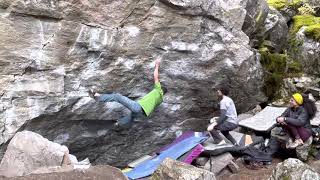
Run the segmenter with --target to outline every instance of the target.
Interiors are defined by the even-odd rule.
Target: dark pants
[[[305,142],[312,134],[310,130],[304,127],[293,126],[293,125],[288,124],[286,125],[282,125],[282,127],[291,138],[299,139],[300,138]]]
[[[229,134],[229,131],[231,131],[238,127],[238,125],[227,121],[226,121],[222,122],[223,123],[217,125],[214,129],[214,130],[210,132],[214,138],[215,138],[219,141],[221,141],[223,139],[220,135],[218,131],[222,131],[221,132],[232,144],[236,144],[236,140]]]

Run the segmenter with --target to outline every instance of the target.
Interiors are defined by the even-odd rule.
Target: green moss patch
[[[303,0],[292,0],[294,1],[286,0],[267,0],[267,2],[269,5],[270,6],[271,6],[279,10],[279,9],[283,9],[282,8],[290,6],[297,7],[297,8],[303,4],[303,2],[306,2]]]
[[[259,51],[261,55],[261,63],[265,71],[265,78],[264,86],[263,88],[266,95],[270,100],[274,100],[278,98],[279,98],[279,91],[283,83],[284,73],[286,68],[286,64],[287,56],[282,54],[275,53],[271,53],[265,48],[263,48],[259,50]]]
[[[305,32],[306,36],[311,37],[316,40],[320,40],[320,24],[316,24],[314,25],[308,26],[305,30]]]
[[[306,26],[305,32],[306,36],[312,38],[316,40],[320,40],[320,17],[316,17],[311,15],[298,15],[293,17],[294,24],[293,25],[293,29],[292,29],[294,33],[298,32],[299,30],[302,26]]]
[[[259,49],[259,51],[261,55],[261,63],[263,67],[265,72],[265,76],[264,78],[265,80],[263,89],[267,97],[269,97],[269,100],[275,100],[279,98],[281,98],[280,95],[280,89],[283,84],[283,79],[289,77],[294,77],[301,76],[302,72],[302,65],[297,61],[290,59],[287,54],[272,53],[265,47]]]

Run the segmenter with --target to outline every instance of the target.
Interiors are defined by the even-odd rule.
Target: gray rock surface
[[[319,126],[320,124],[320,101],[316,101],[318,102],[315,102],[317,108],[317,112],[314,118],[310,120],[311,125],[315,126]]]
[[[243,23],[242,30],[249,36],[250,40],[250,45],[253,47],[258,47],[261,40],[262,40],[263,36],[262,31],[263,33],[264,28],[264,24],[269,12],[269,7],[266,1],[264,0],[248,0],[246,5],[246,9],[247,13],[246,12],[245,22]]]
[[[62,165],[64,156],[69,154],[67,153],[69,152],[68,148],[59,144],[51,142],[38,134],[28,131],[24,131],[16,133],[12,139],[9,144],[0,165],[0,175],[8,177],[20,176],[29,174],[34,171],[40,168],[47,167],[54,167]]]
[[[320,72],[320,42],[306,37],[304,33],[304,27],[302,27],[299,31],[296,36],[297,39],[302,45],[298,47],[296,54],[295,54],[297,58],[302,65],[305,71],[306,72],[312,75],[318,76],[319,78]]]
[[[214,180],[216,179],[214,174],[209,171],[199,168],[195,167],[191,165],[187,164],[167,158],[166,158],[152,176],[150,180],[157,180],[161,179],[170,180]]]
[[[231,88],[231,96],[240,112],[245,112],[266,99],[261,90],[263,83],[263,72],[256,52],[250,48],[248,36],[241,31],[246,14],[246,0],[210,1],[141,0],[109,1],[100,0],[88,1],[44,0],[34,1],[14,0],[16,1],[0,0],[0,81],[2,85],[0,89],[0,123],[1,127],[0,144],[4,144],[19,130],[27,129],[37,132],[50,140],[68,145],[70,152],[81,159],[87,157],[95,164],[110,164],[116,166],[121,166],[165,144],[174,138],[175,132],[187,129],[202,131],[207,126],[207,119],[211,116],[213,104],[217,102],[213,89],[222,82]],[[162,57],[160,80],[168,89],[164,102],[148,120],[141,120],[126,131],[114,131],[113,122],[127,113],[126,109],[115,103],[97,103],[87,97],[86,91],[95,85],[100,92],[115,91],[137,100],[153,88],[153,62],[156,57]]]
[[[287,24],[287,19],[278,11],[272,8],[271,7],[268,14],[264,24],[264,32],[262,32],[265,41],[264,44],[265,45],[271,48],[276,52],[280,52],[287,47],[288,41],[288,36],[289,32]]]
[[[214,173],[216,176],[220,172],[232,162],[234,158],[233,157],[230,153],[225,153],[220,155],[211,157],[211,160],[210,160],[205,164],[204,169]]]
[[[269,180],[278,180],[282,179],[299,180],[303,179],[306,180],[318,180],[320,179],[320,175],[312,168],[309,165],[305,164],[299,160],[298,159],[290,158],[283,162],[279,163],[273,171],[271,176],[270,176]]]

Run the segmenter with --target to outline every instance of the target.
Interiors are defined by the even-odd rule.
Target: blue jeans
[[[102,94],[98,97],[98,101],[103,102],[117,102],[121,104],[127,108],[131,111],[127,116],[125,116],[118,120],[119,125],[125,125],[131,123],[135,117],[137,117],[143,115],[143,110],[139,103],[130,99],[129,98],[118,93],[113,93],[111,94]]]

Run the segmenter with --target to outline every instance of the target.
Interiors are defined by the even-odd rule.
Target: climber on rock
[[[138,117],[139,116],[150,116],[150,115],[163,101],[163,96],[166,92],[166,89],[162,87],[161,86],[159,79],[159,73],[160,59],[155,60],[154,79],[154,87],[152,91],[151,91],[139,100],[137,101],[132,100],[129,98],[118,93],[104,94],[100,94],[96,92],[92,89],[89,90],[89,96],[93,98],[97,101],[104,102],[117,102],[128,108],[131,112],[126,116],[123,117],[118,120],[117,125],[122,126],[126,125],[130,125],[134,118]]]
[[[215,143],[219,144],[224,142],[222,138],[219,134],[219,130],[232,144],[237,145],[236,141],[229,133],[229,132],[238,127],[238,121],[237,114],[234,102],[233,101],[229,96],[228,98],[229,91],[227,87],[222,86],[218,88],[217,93],[218,98],[220,101],[220,115],[219,117],[215,117],[210,120],[210,124],[207,129],[215,139]]]

